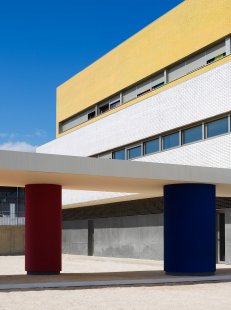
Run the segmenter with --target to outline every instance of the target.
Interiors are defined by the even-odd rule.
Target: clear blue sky
[[[56,87],[144,27],[183,1],[181,0],[66,0],[43,0],[37,1],[13,0],[11,1],[1,1],[0,8],[0,101],[1,112],[0,133],[0,148],[19,149],[30,149],[30,145],[34,146],[43,144],[55,138],[55,101]]]

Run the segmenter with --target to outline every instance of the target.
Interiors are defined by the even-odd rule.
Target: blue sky
[[[144,27],[183,1],[181,0],[69,0],[64,1],[54,0],[27,1],[23,0],[1,1],[0,8],[0,106],[1,110],[0,133],[0,149],[13,149],[33,151],[35,146],[43,144],[55,138],[55,105],[56,87]]]

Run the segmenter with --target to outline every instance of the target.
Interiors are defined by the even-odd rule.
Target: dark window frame
[[[92,119],[92,118],[96,117],[96,111],[91,111],[93,112],[88,113],[88,120]]]
[[[119,160],[126,160],[127,159],[126,154],[126,147],[122,148],[121,148],[114,151],[112,151],[112,159]],[[122,159],[115,158],[115,153],[120,152],[120,151],[124,151],[124,157],[126,158]]]
[[[110,103],[110,109],[114,109],[121,105],[121,101],[119,98],[117,101]],[[116,106],[113,106],[114,105]]]
[[[140,93],[137,93],[137,98],[142,96],[145,95],[145,94],[150,92],[151,90],[151,88],[148,89]]]
[[[150,90],[155,90],[165,85],[165,82],[163,82],[165,81],[161,82],[151,87],[153,88]]]
[[[143,154],[144,156],[154,154],[160,152],[160,137],[156,137],[156,138],[144,141],[143,144]],[[147,153],[146,150],[146,144],[150,142],[151,142],[153,141],[157,141],[158,143],[158,150],[153,152]]]
[[[226,52],[223,53],[218,55],[212,58],[207,60],[206,63],[208,65],[216,61],[221,59],[226,56]]]
[[[128,160],[138,158],[143,156],[142,148],[142,144],[143,143],[132,146],[128,148],[127,149],[127,158]],[[135,149],[137,148],[140,148],[140,154],[141,155],[130,158],[129,154],[130,150]]]
[[[163,151],[175,148],[181,146],[180,139],[180,132],[178,131],[177,131],[161,136],[161,150]],[[174,135],[178,135],[178,143],[179,144],[168,147],[164,147],[164,138],[171,136],[173,136]]]
[[[198,124],[194,126],[188,127],[181,130],[181,144],[182,146],[185,145],[199,141],[203,140],[203,124],[201,123],[199,124]],[[196,127],[201,127],[201,137],[202,138],[198,139],[188,142],[184,142],[184,132],[190,130],[195,129],[193,128],[198,128]]]
[[[205,139],[208,139],[219,136],[224,135],[230,132],[230,126],[229,121],[230,119],[230,115],[226,116],[216,119],[209,121],[205,123]],[[224,120],[226,119],[227,121],[227,131],[225,132],[220,133],[213,135],[208,136],[208,125],[212,123],[218,122],[219,121]]]

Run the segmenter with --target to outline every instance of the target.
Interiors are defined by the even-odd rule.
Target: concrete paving
[[[98,310],[141,310],[153,310],[153,308],[160,310],[202,310],[206,309],[215,310],[225,310],[230,309],[231,299],[231,287],[230,276],[230,266],[222,264],[217,265],[218,271],[217,276],[222,277],[216,280],[210,277],[211,281],[207,281],[205,277],[203,280],[207,283],[195,282],[170,283],[164,286],[164,283],[156,284],[149,283],[139,284],[126,284],[127,276],[133,274],[133,281],[139,281],[146,282],[153,281],[153,274],[161,280],[163,265],[161,261],[119,258],[93,257],[63,254],[63,272],[61,275],[62,280],[60,283],[60,276],[47,277],[46,282],[44,276],[31,276],[27,277],[24,268],[24,256],[0,256],[0,282],[5,285],[10,284],[21,285],[24,283],[20,280],[27,278],[27,288],[21,289],[5,289],[0,291],[1,295],[0,310],[61,310],[65,309],[72,310],[87,310],[91,309]],[[83,279],[90,282],[96,287],[77,287],[75,282],[81,282],[83,285]],[[110,280],[112,273],[116,284],[108,286],[101,286],[104,282]],[[98,287],[95,282],[99,280],[100,275],[100,282]],[[70,286],[67,287],[60,287],[66,283]],[[118,281],[123,282],[123,285],[118,285]],[[175,276],[171,278],[175,281]],[[58,288],[53,286],[58,284]],[[47,287],[44,287],[44,282]]]
[[[110,280],[104,280],[100,279],[98,280],[94,280],[90,279],[89,281],[84,280],[80,281],[64,281],[59,278],[57,282],[52,279],[45,279],[37,281],[41,279],[33,279],[34,281],[28,282],[25,278],[18,282],[20,283],[16,283],[14,275],[10,284],[5,282],[0,285],[0,290],[9,290],[28,289],[26,290],[35,289],[58,288],[88,288],[105,287],[138,286],[144,286],[149,285],[156,286],[154,285],[184,284],[216,282],[231,282],[231,275],[214,275],[216,276],[199,277],[187,276],[189,277],[175,276],[159,278],[157,277],[150,278],[134,279],[131,278],[114,280],[112,276]]]
[[[124,259],[106,258],[71,256],[64,257],[67,259],[71,257],[69,263],[76,258],[76,260],[80,261],[86,260],[95,265],[101,265],[98,272],[93,271],[81,272],[83,273],[64,272],[59,275],[28,275],[24,274],[2,275],[0,277],[0,290],[10,290],[27,289],[27,290],[51,288],[84,288],[126,286],[165,285],[198,283],[217,282],[231,282],[231,268],[226,265],[219,265],[215,275],[205,276],[178,276],[166,275],[162,268],[162,262],[158,262],[146,260]],[[106,267],[106,273],[103,269],[103,263],[107,264],[111,259],[111,270],[115,270],[112,272],[108,272],[108,267]],[[120,266],[128,265],[128,271],[119,271]],[[113,262],[116,267],[113,266]],[[142,270],[142,266],[145,270]]]

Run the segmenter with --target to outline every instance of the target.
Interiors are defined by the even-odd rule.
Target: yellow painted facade
[[[56,111],[57,133],[57,137],[61,136],[58,132],[58,124],[63,120],[89,107],[110,96],[158,71],[162,70],[170,65],[212,43],[230,34],[231,32],[231,0],[187,0],[136,34],[76,75],[57,88],[57,107]],[[110,113],[114,113],[120,108],[118,108],[105,113],[105,116]],[[104,116],[103,114],[88,122],[89,123]],[[132,99],[132,103],[139,101],[142,98]],[[124,104],[120,109],[125,108],[129,104]],[[65,131],[65,134],[76,129]],[[162,91],[167,85],[160,90]]]

